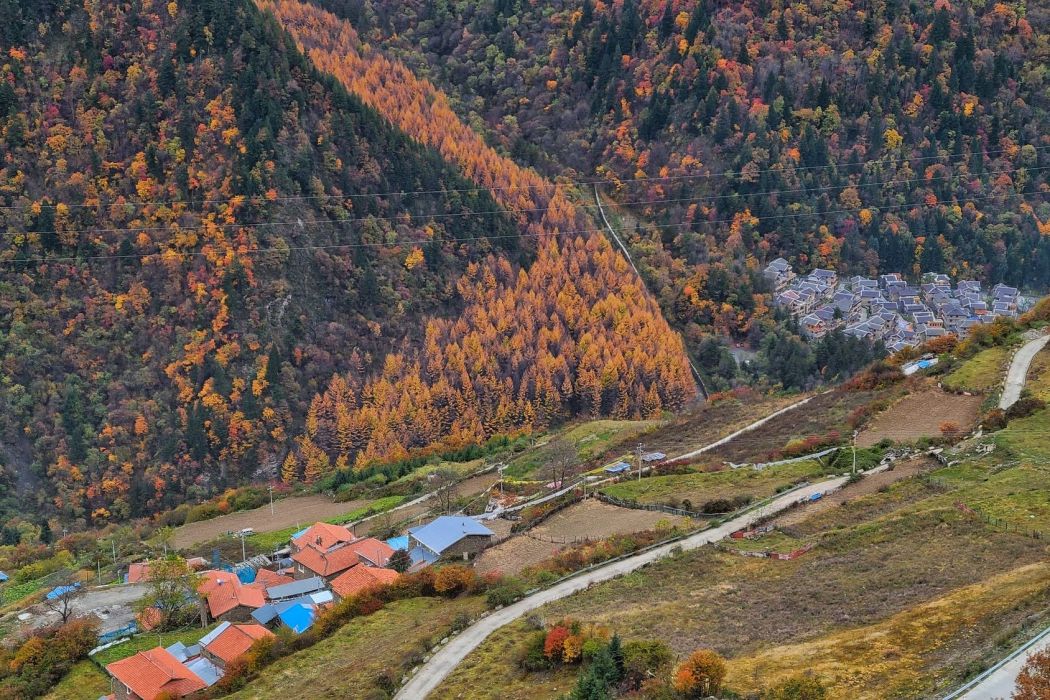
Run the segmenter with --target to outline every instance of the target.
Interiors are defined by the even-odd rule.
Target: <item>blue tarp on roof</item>
[[[312,526],[301,529],[290,536],[289,540],[293,541],[304,535]]]
[[[48,600],[54,600],[79,589],[81,584],[79,582],[74,584],[66,586],[60,586],[55,588],[48,592],[44,597]]]
[[[396,551],[397,550],[407,550],[409,543],[409,537],[405,535],[403,536],[393,537],[386,540],[386,544]]]
[[[301,603],[297,603],[280,613],[279,617],[282,622],[296,633],[300,634],[309,628],[313,623],[316,616],[316,610],[310,605]]]
[[[0,570],[0,582],[5,582],[9,580],[9,576],[4,572]]]
[[[255,569],[249,566],[241,567],[235,571],[239,581],[243,584],[249,584],[254,582],[257,574]]]
[[[494,533],[475,519],[463,516],[441,516],[426,525],[410,529],[409,533],[421,544],[435,553],[440,554],[465,537],[473,535],[490,536]]]
[[[621,461],[614,464],[605,467],[604,471],[608,473],[621,473],[626,471],[630,469],[630,465],[629,463]]]

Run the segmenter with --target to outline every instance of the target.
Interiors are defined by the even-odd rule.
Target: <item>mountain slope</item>
[[[456,446],[482,439],[494,433],[545,424],[578,413],[626,416],[654,415],[664,408],[678,409],[695,391],[681,344],[626,263],[597,231],[594,222],[573,206],[564,191],[487,147],[478,135],[454,115],[442,93],[397,62],[362,44],[350,24],[309,4],[291,0],[263,1],[259,6],[274,13],[319,67],[340,79],[350,91],[388,116],[392,122],[457,164],[476,184],[489,188],[497,202],[518,215],[519,222],[538,239],[539,258],[530,269],[516,272],[495,258],[482,268],[471,268],[458,289],[470,304],[459,321],[429,324],[424,355],[416,362],[391,357],[380,378],[354,392],[351,379],[341,378],[312,404],[301,452],[302,464],[289,464],[289,471],[314,477],[333,460],[358,463],[404,457],[408,449],[442,442]]]
[[[49,4],[1,4],[0,123],[5,149],[0,167],[0,210],[5,238],[0,249],[0,340],[4,381],[1,453],[4,515],[33,512],[81,525],[147,514],[243,481],[274,476],[288,454],[311,456],[291,439],[311,424],[311,402],[335,374],[358,395],[375,396],[368,377],[412,365],[431,327],[465,339],[476,329],[477,282],[498,271],[502,283],[527,275],[533,260],[569,261],[556,251],[575,242],[537,244],[546,217],[502,210],[530,208],[497,198],[462,175],[463,162],[451,163],[392,126],[306,59],[272,19],[247,2],[146,3],[128,6],[108,0],[79,4],[63,0]],[[657,403],[672,406],[691,392],[684,357],[657,309],[631,286],[618,257],[593,252],[581,241],[587,274],[578,280],[579,298],[557,301],[592,315],[584,323],[576,310],[568,328],[541,324],[524,337],[531,349],[537,334],[552,333],[547,358],[563,358],[559,342],[589,344],[587,330],[602,336],[601,362],[633,373],[624,385],[645,395],[658,383]],[[659,345],[657,369],[617,332],[617,320],[627,316]],[[362,443],[331,457],[351,459],[400,425],[381,414],[356,429]],[[514,299],[513,307],[541,319],[550,290],[537,275],[531,290]],[[543,421],[572,414],[580,408],[559,392]],[[532,384],[511,397],[523,410],[539,393]],[[517,412],[498,425],[511,429],[532,423]],[[556,194],[532,207],[561,212]],[[531,355],[513,364],[516,371],[533,372]],[[428,357],[428,372],[452,372]],[[558,380],[575,381],[576,363]],[[426,438],[445,439],[443,427]]]
[[[475,3],[368,0],[318,0],[319,4],[350,18],[364,37],[444,89],[463,118],[488,129],[494,145],[547,172],[605,179],[608,191],[651,223],[628,233],[665,310],[694,340],[701,330],[744,335],[768,323],[770,301],[757,270],[779,254],[803,269],[824,265],[849,274],[935,270],[1043,291],[1050,285],[1050,207],[1045,196],[1050,150],[1046,127],[1050,114],[1041,68],[1050,43],[1050,15],[1046,8],[1018,2],[974,4],[877,2],[791,3],[764,1],[633,0],[531,3],[509,0]]]

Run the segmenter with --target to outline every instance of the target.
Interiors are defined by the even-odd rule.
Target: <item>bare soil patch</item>
[[[858,437],[857,445],[864,447],[871,446],[886,438],[904,443],[926,437],[941,436],[940,426],[948,421],[967,431],[976,421],[983,398],[979,396],[970,396],[950,394],[939,389],[927,389],[917,393],[909,394],[874,418]]]
[[[511,575],[551,557],[565,546],[576,541],[604,539],[611,536],[655,529],[658,523],[682,523],[689,519],[672,516],[661,512],[617,507],[592,499],[587,499],[557,513],[528,532],[510,539],[486,550],[477,560],[476,567],[480,573],[496,571]]]
[[[279,530],[300,524],[304,526],[318,521],[336,517],[368,504],[368,499],[337,503],[327,496],[317,495],[293,496],[273,501],[274,512],[271,516],[269,503],[254,509],[227,514],[208,520],[196,522],[177,528],[174,533],[174,546],[181,549],[217,538],[231,532],[236,532],[249,527],[260,533]]]
[[[823,436],[834,430],[845,436],[849,437],[848,417],[853,410],[872,401],[876,395],[871,392],[834,391],[815,396],[806,404],[776,417],[757,429],[745,433],[705,455],[715,462],[729,461],[734,463],[761,462],[766,460],[790,441],[815,435]]]

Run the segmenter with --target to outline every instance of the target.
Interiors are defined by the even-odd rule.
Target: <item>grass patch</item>
[[[325,522],[333,524],[343,524],[355,521],[371,515],[382,513],[398,506],[409,499],[405,496],[388,496],[376,500],[367,505],[351,511],[343,515],[325,520]],[[247,538],[247,542],[254,547],[263,551],[271,551],[288,541],[295,532],[302,528],[291,527],[271,532],[254,534]]]
[[[577,458],[582,463],[603,455],[615,446],[661,425],[661,421],[653,420],[630,421],[626,420],[593,420],[571,427],[557,434],[548,435],[544,443],[511,460],[505,472],[508,477],[521,478],[531,476],[546,465],[555,442],[567,441],[576,445]],[[541,473],[537,478],[544,478]]]
[[[996,346],[981,351],[972,357],[966,360],[954,370],[942,378],[942,385],[950,391],[968,391],[974,393],[988,393],[1000,385],[1002,378],[1002,373],[1009,361],[1012,349],[1006,346]]]
[[[1050,348],[1045,348],[1036,355],[1029,369],[1026,390],[1032,395],[1045,401],[1050,401]]]
[[[774,531],[752,539],[729,539],[724,541],[724,545],[729,549],[742,552],[759,552],[770,551],[782,553],[788,553],[803,546],[805,541],[778,531]]]
[[[613,497],[645,504],[679,502],[689,500],[694,509],[700,508],[705,502],[739,496],[749,496],[756,500],[771,496],[780,489],[801,480],[820,475],[825,472],[824,468],[813,459],[759,470],[744,468],[649,477],[641,480],[629,480],[606,487],[601,490]]]
[[[10,582],[3,585],[2,591],[0,591],[0,602],[4,606],[13,604],[31,596],[44,588],[47,584],[50,576],[47,576],[20,583]]]
[[[432,700],[457,700],[462,698],[512,700],[545,700],[564,697],[575,686],[578,669],[564,666],[543,673],[528,673],[518,668],[516,664],[518,649],[523,639],[534,629],[526,621],[518,620],[495,632],[473,653],[457,666],[450,676],[428,697]]]
[[[1050,565],[1044,562],[1018,568],[904,611],[876,624],[841,631],[802,643],[774,647],[753,655],[729,660],[727,684],[737,692],[755,691],[796,674],[801,667],[820,676],[835,689],[833,697],[866,698],[907,697],[927,696],[939,689],[936,679],[929,674],[926,657],[982,622],[1030,600],[1044,598],[1050,591]]]
[[[90,700],[110,694],[111,689],[110,677],[89,659],[77,663],[47,695],[43,696],[43,700]]]
[[[308,648],[281,659],[264,669],[260,676],[231,698],[359,698],[388,697],[397,685],[404,669],[418,664],[426,652],[447,635],[457,620],[476,616],[485,608],[484,597],[475,596],[455,599],[417,598],[393,602],[370,616],[353,619],[330,636]]]
[[[140,634],[121,644],[99,651],[90,658],[102,668],[109,664],[131,656],[140,651],[144,651],[159,646],[166,647],[180,641],[188,646],[197,643],[201,637],[206,634],[217,625],[213,624],[205,628],[193,628],[169,632]]]

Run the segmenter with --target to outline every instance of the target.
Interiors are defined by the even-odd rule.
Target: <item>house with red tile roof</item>
[[[154,700],[159,696],[178,698],[183,697],[204,689],[207,685],[203,680],[175,658],[170,652],[159,646],[105,666],[111,677],[114,695],[117,700]]]
[[[303,578],[317,576],[330,580],[344,571],[360,563],[372,566],[384,566],[394,551],[387,544],[374,538],[364,538],[347,542],[338,542],[327,548],[308,543],[304,547],[293,553],[291,558],[296,563],[295,578]]]
[[[322,522],[317,522],[298,537],[292,540],[293,550],[298,551],[308,546],[323,550],[327,550],[339,544],[352,542],[357,538],[345,527]]]
[[[125,577],[125,583],[133,584],[143,582],[148,580],[150,563],[148,561],[144,562],[130,563],[127,575]]]
[[[202,573],[203,580],[197,590],[204,600],[207,613],[211,618],[234,622],[244,622],[249,620],[252,612],[265,604],[265,587],[260,584],[242,584],[236,574],[218,571],[207,571]]]
[[[200,640],[201,653],[225,671],[228,664],[246,653],[257,640],[274,636],[273,632],[259,624],[233,624],[224,621],[214,630]]]
[[[331,589],[339,598],[344,599],[350,597],[368,589],[391,584],[399,578],[399,574],[391,569],[372,567],[361,564],[351,567],[351,568],[331,581]]]
[[[267,588],[293,582],[295,579],[291,576],[283,574],[267,569],[260,568],[256,572],[255,584],[260,584]]]

